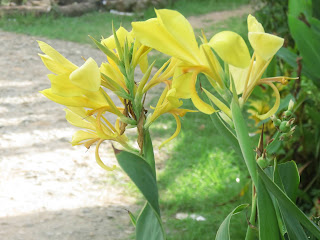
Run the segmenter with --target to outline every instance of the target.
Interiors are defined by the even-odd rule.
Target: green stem
[[[253,182],[252,185],[252,202],[251,215],[249,221],[252,226],[255,222],[256,220],[256,211],[257,201],[257,197],[255,193],[255,188]],[[255,235],[254,233],[254,229],[249,225],[248,226],[245,240],[253,240]]]

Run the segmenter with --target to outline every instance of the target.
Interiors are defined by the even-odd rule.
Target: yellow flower
[[[117,166],[110,167],[106,166],[101,160],[99,156],[99,148],[101,143],[106,140],[112,140],[118,142],[127,148],[130,148],[127,143],[128,139],[124,134],[120,134],[120,128],[118,119],[115,126],[114,126],[102,115],[103,111],[87,112],[84,108],[80,107],[70,107],[65,110],[66,114],[66,118],[69,123],[77,127],[85,129],[77,131],[73,136],[71,141],[72,145],[83,145],[88,148],[93,144],[97,142],[96,151],[96,155],[95,153],[97,163],[105,170],[112,170]],[[96,117],[93,116],[94,113],[98,113]]]
[[[224,87],[221,79],[222,69],[214,54],[207,43],[204,44],[199,47],[194,34],[192,27],[185,17],[178,12],[173,10],[164,9],[160,10],[155,10],[158,17],[142,22],[136,22],[132,23],[133,31],[135,35],[141,43],[180,60],[179,67],[183,68],[183,72],[195,72],[195,75],[190,74],[188,83],[181,85],[190,87],[188,91],[192,100],[197,108],[204,113],[210,114],[215,111],[212,107],[200,99],[197,93],[195,86],[198,74],[202,72],[206,74],[211,84],[215,87]]]
[[[175,133],[168,139],[161,144],[159,148],[173,139],[178,135],[181,129],[181,122],[179,117],[183,117],[187,112],[197,112],[197,111],[185,109],[180,109],[183,103],[179,98],[190,98],[190,93],[189,89],[181,85],[181,80],[190,81],[191,77],[190,76],[191,73],[187,73],[183,74],[179,68],[175,73],[172,82],[167,82],[167,86],[160,97],[156,106],[153,113],[149,115],[146,121],[145,126],[147,128],[157,119],[163,114],[168,113],[172,114],[176,121],[177,127]]]

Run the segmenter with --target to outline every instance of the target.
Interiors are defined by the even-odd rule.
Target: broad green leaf
[[[125,171],[130,178],[135,184],[144,196],[156,213],[160,216],[160,212],[158,198],[158,190],[156,180],[153,172],[149,164],[144,159],[137,155],[131,152],[115,150],[115,155],[121,168]]]
[[[318,49],[320,49],[320,35],[316,34],[317,33],[311,29],[308,25],[296,17],[288,14],[288,21],[291,33],[296,43],[300,53],[302,57],[302,61],[303,67],[306,66],[312,75],[312,79],[317,86],[320,87],[320,73],[318,65],[320,61],[320,53]]]
[[[257,189],[258,187],[257,196],[258,217],[259,223],[259,239],[262,240],[281,240],[280,235],[277,216],[276,213],[272,200],[265,186],[260,177],[258,177],[258,184]]]
[[[230,232],[229,234],[230,223],[232,216],[240,212],[249,206],[248,204],[242,204],[235,208],[225,219],[220,226],[217,232],[215,240],[230,240]]]
[[[275,165],[274,171],[273,175],[274,181],[281,189],[285,191],[288,197],[295,203],[296,197],[296,193],[298,189],[299,183],[299,175],[297,167],[294,161],[291,161],[283,164]],[[287,231],[290,240],[306,240],[308,239],[305,233],[298,220],[284,207],[280,203],[280,208]]]
[[[136,239],[139,240],[165,240],[165,233],[164,233],[161,221],[159,217],[153,210],[151,206],[147,203],[146,204],[143,209],[138,218],[136,228]]]
[[[279,57],[289,64],[293,69],[297,69],[298,68],[297,59],[299,56],[293,52],[291,51],[287,48],[282,47],[277,53],[278,58]],[[302,74],[311,79],[312,79],[313,76],[308,67],[309,66],[303,66],[302,70]]]
[[[253,149],[247,128],[247,126],[242,115],[241,110],[239,105],[233,97],[231,104],[231,108],[233,120],[235,127],[236,132],[240,147],[250,175],[256,187],[258,185],[258,181],[256,169],[256,163],[254,154]]]
[[[269,191],[270,192],[275,196],[278,201],[281,208],[285,208],[290,214],[291,217],[296,219],[317,238],[320,239],[320,228],[313,223],[295,204],[266,174],[261,168],[257,165],[258,172],[265,185]]]

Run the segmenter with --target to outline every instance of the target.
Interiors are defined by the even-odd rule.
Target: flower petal
[[[79,145],[83,143],[81,142],[89,139],[93,139],[97,138],[97,135],[95,133],[91,132],[83,131],[84,130],[80,130],[78,131],[73,134],[71,143],[74,147],[74,145]]]
[[[88,121],[82,116],[81,116],[69,109],[64,109],[66,113],[66,120],[71,124],[77,127],[88,129],[95,131],[96,131],[96,129],[93,125],[93,124]],[[84,108],[80,108],[82,112],[84,113],[80,115],[85,115],[85,111]],[[90,116],[85,116],[88,118],[93,118]]]
[[[86,91],[78,87],[71,83],[69,76],[70,74],[66,73],[68,74],[53,75],[55,74],[49,74],[48,77],[50,79],[51,83],[51,89],[52,93],[60,96],[67,97],[82,96]]]
[[[249,13],[247,20],[248,28],[248,32],[260,32],[264,33],[265,32],[263,26],[259,23],[255,17],[250,14]]]
[[[172,114],[174,117],[176,121],[177,126],[176,130],[172,136],[168,139],[161,143],[161,145],[159,147],[160,150],[163,146],[163,145],[167,143],[176,137],[178,137],[176,136],[180,133],[181,127],[181,122],[179,116],[178,116],[174,114]]]
[[[77,67],[77,66],[68,60],[57,51],[49,45],[47,43],[40,41],[38,41],[39,46],[43,53],[44,53],[49,56],[52,60],[58,63],[63,66],[71,72],[78,68]]]
[[[230,31],[223,31],[213,36],[208,44],[215,50],[222,60],[234,66],[241,68],[245,68],[249,65],[250,61],[250,56],[249,51],[245,42],[242,37],[238,34]]]
[[[89,58],[82,66],[74,71],[70,74],[70,81],[77,86],[82,89],[90,91],[98,91],[100,87],[101,83],[101,77],[98,65],[97,64],[92,58]]]
[[[126,40],[127,39],[129,47],[130,48],[132,41],[133,43],[133,38],[131,32],[128,32],[125,28],[121,27],[116,31],[116,34],[122,48],[124,47],[124,44]],[[106,46],[107,48],[112,49],[116,49],[116,45],[115,40],[113,35],[107,38],[102,40],[101,43],[102,44]]]
[[[274,35],[266,33],[254,32],[249,32],[248,37],[251,45],[257,55],[258,55],[266,61],[273,57],[276,53],[282,46],[284,42],[284,39]]]
[[[191,94],[191,99],[196,108],[200,111],[207,114],[211,114],[215,112],[216,111],[213,107],[201,100],[197,93],[196,88],[197,73],[193,73],[192,80],[190,84]]]
[[[280,105],[280,95],[279,91],[276,86],[272,83],[265,83],[268,85],[272,88],[275,94],[276,98],[274,105],[267,113],[261,115],[257,115],[257,117],[261,120],[267,119],[269,117],[276,113]]]
[[[166,54],[177,58],[185,61],[192,64],[199,65],[198,60],[199,52],[192,29],[190,29],[190,25],[184,17],[179,13],[175,11],[169,10],[158,10],[157,13],[159,19],[153,18],[143,22],[133,22],[132,25],[134,33],[137,39],[144,45],[148,46]],[[176,33],[170,32],[170,31],[178,30]],[[180,40],[185,39],[182,41]]]
[[[192,80],[192,73],[183,73],[182,69],[180,68],[176,68],[176,69],[173,76],[172,84],[172,88],[175,89],[176,89],[176,97],[179,98],[187,99],[191,97],[190,89],[190,85]]]

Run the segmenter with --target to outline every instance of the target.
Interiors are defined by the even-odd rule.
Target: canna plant
[[[252,180],[252,197],[251,210],[246,239],[308,239],[309,235],[320,239],[320,229],[294,204],[299,181],[297,166],[293,161],[277,165],[274,148],[275,142],[287,140],[293,134],[292,103],[281,119],[275,118],[280,102],[280,95],[276,83],[286,84],[290,78],[283,76],[276,77],[272,76],[262,77],[273,57],[283,44],[283,39],[265,32],[261,24],[252,16],[248,15],[248,37],[254,52],[251,56],[245,42],[239,34],[229,31],[224,31],[216,34],[209,40],[202,34],[200,46],[197,42],[192,27],[183,15],[176,11],[164,9],[156,11],[157,17],[141,22],[133,22],[131,33],[121,27],[108,38],[98,41],[92,38],[97,47],[106,54],[107,61],[98,66],[92,58],[86,59],[83,65],[79,67],[70,62],[48,44],[39,41],[40,49],[44,52],[40,56],[46,66],[53,74],[48,75],[52,87],[41,92],[51,100],[66,106],[66,119],[73,125],[83,129],[76,132],[70,142],[74,145],[83,145],[88,148],[96,144],[95,158],[98,164],[107,171],[113,170],[117,166],[107,166],[99,156],[99,147],[103,141],[108,140],[118,143],[121,147],[113,147],[119,165],[127,174],[145,197],[146,203],[137,217],[130,213],[131,219],[136,228],[136,240],[165,240],[166,235],[161,218],[154,154],[149,131],[150,126],[163,114],[169,113],[176,119],[177,130],[160,147],[169,142],[179,134],[181,127],[180,119],[188,112],[198,112],[182,108],[184,99],[191,99],[198,111],[211,116],[213,123],[224,138],[228,139],[235,151],[241,155],[245,162]],[[262,135],[255,151],[248,133],[246,121],[241,113],[253,90],[257,85],[266,85],[274,91],[275,103],[267,112],[259,114],[253,113],[257,119],[264,120],[272,116],[273,122],[278,131],[272,142],[265,144]],[[172,57],[152,76],[151,71],[154,63],[149,64],[147,56],[152,48]],[[216,235],[216,239],[230,239],[229,228],[231,217],[249,206],[249,204],[242,204],[232,211],[222,223]],[[148,91],[160,83],[165,86],[156,106],[149,109],[145,106],[145,98]],[[136,128],[138,148],[131,146],[125,134],[127,128]],[[212,88],[197,92],[198,75],[204,75]],[[144,74],[141,79],[135,79],[134,73],[138,65]],[[122,106],[116,106],[110,95],[112,91],[120,100]],[[117,118],[114,124],[109,120],[112,114]]]

